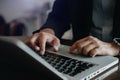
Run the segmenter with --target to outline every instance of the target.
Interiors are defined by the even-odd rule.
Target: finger
[[[97,45],[92,43],[91,44],[84,46],[83,50],[82,51],[83,55],[87,56],[88,54],[89,56],[89,52],[95,48],[97,47]]]
[[[83,53],[83,51],[85,47],[86,45],[86,47],[90,45],[91,45],[92,41],[90,40],[84,40],[86,41],[82,41],[77,44],[77,49],[79,53]]]
[[[54,49],[54,51],[58,51],[58,50],[60,46],[60,40],[56,38],[54,38],[53,43],[53,45],[52,45]]]
[[[68,52],[70,53],[76,49],[77,47],[78,49],[78,44],[79,44],[89,39],[87,36],[86,38],[84,38],[75,42],[69,49]],[[80,51],[81,51],[81,50],[80,49]]]
[[[98,47],[97,47],[93,49],[89,52],[89,55],[92,57],[94,57],[100,53],[100,50],[99,52]]]
[[[68,50],[69,54],[70,53],[76,49],[77,48],[77,44],[78,44],[80,40],[76,41]]]
[[[47,40],[45,36],[41,36],[39,39],[40,52],[41,55],[44,55],[46,43],[46,39]]]
[[[73,51],[77,48],[77,45],[76,44],[78,43],[74,43],[68,50],[69,54],[70,53]]]
[[[38,47],[36,43],[37,39],[37,36],[32,36],[30,39],[26,40],[27,45],[28,45],[34,50],[36,50],[36,47]]]

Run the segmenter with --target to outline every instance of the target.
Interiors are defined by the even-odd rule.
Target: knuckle
[[[89,39],[93,39],[95,37],[92,36],[88,36]]]
[[[41,36],[45,36],[45,32],[40,32],[39,35]]]
[[[33,44],[34,40],[34,38],[32,36],[29,40],[29,44]]]
[[[59,39],[55,37],[54,40],[56,43],[60,43],[60,40]]]
[[[97,41],[97,38],[92,36],[87,37],[91,40],[96,41]]]
[[[82,46],[79,42],[77,45],[78,48],[82,48]]]
[[[59,42],[61,41],[59,39],[55,37],[55,40]]]

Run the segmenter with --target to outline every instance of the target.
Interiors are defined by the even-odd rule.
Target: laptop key
[[[47,53],[43,56],[42,57],[56,69],[60,72],[64,73],[65,74],[69,74],[67,75],[73,76],[77,75],[77,74],[82,72],[83,71],[84,71],[89,68],[93,66],[94,66],[94,64],[82,61],[80,61],[66,57],[60,55],[52,54],[54,53],[45,52]]]
[[[69,74],[72,70],[68,69],[66,69],[63,73],[65,74]]]

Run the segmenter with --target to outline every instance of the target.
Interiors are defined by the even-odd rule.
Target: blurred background
[[[55,0],[0,0],[0,36],[28,36],[32,35],[32,32],[40,28],[45,22],[48,15],[51,11]],[[62,38],[68,39],[72,39],[72,29],[69,30],[64,34]]]
[[[55,0],[0,0],[0,36],[23,36],[23,35],[27,36],[31,35],[33,31],[39,28],[40,28],[41,25],[44,24],[45,21],[49,12],[51,11],[54,1]]]

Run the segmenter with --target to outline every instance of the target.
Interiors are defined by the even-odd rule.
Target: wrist
[[[55,35],[55,34],[54,30],[49,28],[46,28],[40,31],[41,32],[45,32],[49,33],[53,35]]]
[[[118,51],[117,54],[118,55],[120,56],[120,38],[115,38],[114,37],[113,42],[115,45]]]

